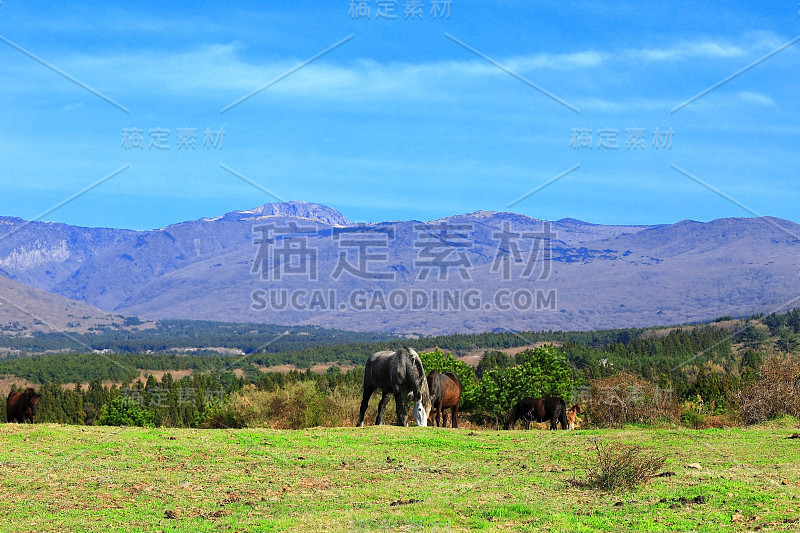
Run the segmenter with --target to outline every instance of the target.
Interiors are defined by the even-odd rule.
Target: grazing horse
[[[579,404],[575,404],[566,412],[566,416],[568,425],[568,429],[573,430],[575,429],[575,422],[577,415],[583,412],[582,406]]]
[[[38,409],[39,396],[32,387],[22,391],[14,391],[10,392],[7,398],[7,421],[23,423],[28,422],[32,423]]]
[[[363,394],[357,426],[361,428],[371,395],[377,389],[382,390],[382,397],[378,406],[376,425],[382,424],[386,406],[390,397],[390,393],[394,395],[398,426],[405,426],[410,401],[413,397],[414,405],[413,414],[418,426],[426,426],[431,406],[430,395],[424,369],[418,354],[412,348],[404,347],[396,351],[387,351],[375,352],[366,362],[363,386]]]
[[[556,430],[560,421],[563,430],[567,430],[566,408],[566,404],[561,398],[555,397],[547,397],[540,399],[525,397],[516,404],[511,410],[505,425],[506,430],[511,430],[517,420],[522,419],[526,430],[529,429],[530,421],[541,422],[545,422],[550,421],[550,430]]]
[[[429,420],[432,424],[434,419],[433,411],[436,410],[435,419],[436,426],[446,427],[447,423],[447,413],[443,409],[451,408],[452,428],[458,428],[458,412],[462,391],[462,385],[460,380],[456,374],[451,372],[440,373],[437,369],[427,375],[427,382],[431,397],[432,409],[429,415]]]

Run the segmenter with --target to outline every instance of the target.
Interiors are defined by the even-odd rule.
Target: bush
[[[699,429],[705,426],[706,420],[706,416],[700,412],[694,409],[690,408],[683,411],[680,418],[682,423],[687,426],[695,429]]]
[[[678,420],[680,412],[672,391],[662,389],[655,384],[629,372],[620,372],[611,376],[594,380],[590,383],[589,397],[584,406],[585,417],[589,424],[602,427],[618,427],[626,424],[639,423],[650,424],[667,421],[674,423]]]
[[[596,462],[588,467],[587,477],[584,481],[573,480],[573,484],[606,491],[631,490],[648,481],[657,475],[667,461],[665,456],[655,455],[650,451],[638,445],[626,445],[620,444],[602,445],[598,439],[594,439],[596,455]]]
[[[800,364],[797,359],[789,355],[772,355],[759,366],[757,379],[743,383],[739,389],[734,393],[734,400],[741,412],[743,421],[748,424],[758,423],[780,415],[787,415],[800,418]]]
[[[127,398],[119,397],[106,404],[102,407],[98,421],[99,425],[120,426],[154,426],[152,413],[144,409],[137,403]]]
[[[360,387],[350,383],[337,386],[333,391],[321,391],[315,382],[287,383],[284,387],[268,391],[260,390],[250,385],[235,393],[222,405],[210,410],[200,426],[208,428],[220,428],[265,427],[280,429],[299,429],[317,426],[337,427],[355,425],[359,412],[361,392]]]

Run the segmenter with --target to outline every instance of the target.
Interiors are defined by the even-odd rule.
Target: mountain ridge
[[[354,225],[333,208],[307,201],[269,204],[144,231],[89,228],[0,217],[0,270],[9,279],[68,298],[86,302],[107,312],[155,319],[168,318],[316,325],[336,328],[396,333],[437,334],[494,330],[591,329],[697,322],[725,315],[745,315],[779,306],[799,293],[797,251],[800,224],[774,217],[717,219],[709,222],[686,221],[653,225],[600,225],[569,218],[550,222],[511,212],[480,211],[424,222],[407,220]],[[282,295],[319,297],[315,305],[258,306]],[[275,253],[296,261],[293,269],[319,270],[315,279],[290,272],[276,279],[287,264],[271,262]],[[534,303],[505,308],[504,291]],[[427,307],[413,308],[410,297],[428,297]],[[442,309],[439,300],[458,299],[457,309]],[[408,299],[406,307],[388,304],[391,297]],[[364,310],[353,297],[373,298]],[[548,242],[548,262],[539,248],[543,238]],[[365,263],[369,276],[353,275]],[[480,294],[478,307],[466,295]],[[323,304],[319,299],[333,294],[337,297]]]

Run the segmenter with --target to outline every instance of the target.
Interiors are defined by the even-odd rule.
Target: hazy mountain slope
[[[28,334],[35,332],[69,331],[83,333],[92,328],[115,326],[123,327],[125,321],[122,317],[105,312],[86,303],[70,300],[48,292],[25,285],[0,276],[0,329],[6,334]]]
[[[800,225],[773,218],[730,218],[704,223],[689,221],[653,226],[603,226],[566,218],[550,223],[550,267],[539,254],[529,277],[522,275],[537,237],[542,235],[544,221],[517,214],[482,211],[429,222],[403,221],[351,226],[340,213],[326,206],[291,201],[173,225],[163,229],[143,232],[69,227],[61,224],[33,223],[5,239],[1,231],[26,223],[18,219],[0,219],[0,268],[14,279],[121,314],[154,318],[186,318],[290,324],[304,323],[348,329],[432,334],[500,329],[590,329],[678,323],[773,310],[800,294],[798,260]],[[271,225],[270,254],[284,249],[300,273],[286,273],[276,280],[275,272],[252,271],[259,247],[253,227]],[[377,279],[344,273],[332,277],[341,260],[358,266],[358,254],[366,254],[369,273],[392,279]],[[458,244],[446,253],[442,252],[442,227],[450,227],[450,238]],[[519,262],[509,262],[510,279],[504,279],[501,259],[518,253]],[[316,259],[316,279],[308,275],[311,253]],[[427,305],[412,306],[412,297],[427,297]],[[259,308],[273,294],[275,305]],[[282,295],[297,301],[282,305]],[[387,301],[394,294],[396,306]]]

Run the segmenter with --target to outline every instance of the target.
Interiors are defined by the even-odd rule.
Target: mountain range
[[[683,221],[666,225],[611,226],[566,219],[550,222],[513,213],[482,211],[425,222],[411,220],[352,225],[336,209],[306,202],[285,202],[145,231],[78,227],[54,222],[32,222],[12,217],[0,217],[0,277],[0,295],[7,299],[24,298],[9,287],[27,286],[98,309],[99,316],[134,315],[148,320],[175,318],[322,326],[351,330],[427,335],[498,330],[581,330],[675,324],[782,310],[800,294],[798,263],[800,224],[776,218],[728,218],[705,222]],[[27,305],[53,297],[37,291],[24,297]]]

